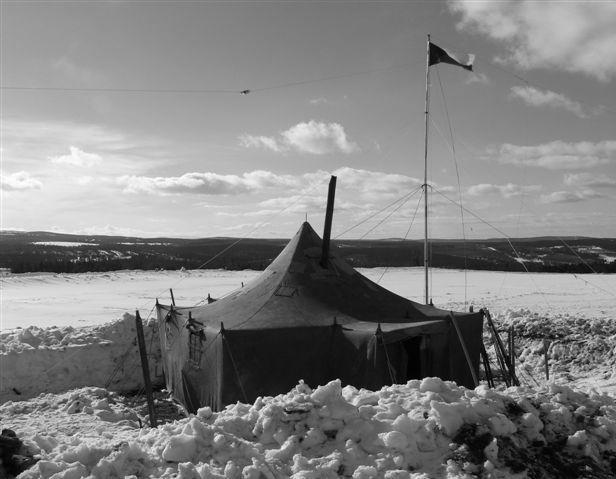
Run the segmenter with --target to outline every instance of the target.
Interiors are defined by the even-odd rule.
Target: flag
[[[472,63],[474,59],[474,55],[468,55],[469,57],[468,62],[465,64],[458,61],[454,56],[435,44],[430,42],[429,45],[429,66],[440,63],[448,63],[454,65],[459,66],[467,70],[472,71],[473,67]]]

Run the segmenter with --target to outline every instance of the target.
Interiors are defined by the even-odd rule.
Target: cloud
[[[604,174],[578,173],[580,174],[565,174],[564,179],[564,184],[568,186],[581,187],[611,187],[616,186],[616,179],[611,178]]]
[[[466,84],[472,84],[474,83],[486,85],[491,83],[489,82],[491,82],[488,76],[483,73],[479,72],[470,72],[467,76],[466,80],[465,81]]]
[[[327,99],[323,97],[317,97],[319,98],[314,98],[309,100],[309,103],[312,105],[318,105],[325,104],[329,103]]]
[[[0,186],[2,190],[9,191],[21,191],[37,189],[42,189],[42,183],[25,171],[20,171],[15,173],[7,175],[0,175]]]
[[[92,167],[102,162],[101,156],[93,153],[87,153],[80,149],[74,146],[69,147],[70,154],[50,158],[51,161],[56,164],[64,164],[82,167]]]
[[[102,74],[93,70],[77,64],[71,59],[65,56],[63,56],[53,61],[52,66],[53,70],[58,73],[63,77],[75,83],[79,86],[89,86],[93,87],[98,86],[100,87],[105,78]]]
[[[274,138],[263,136],[257,136],[245,134],[239,136],[240,145],[247,148],[263,148],[271,150],[276,152],[280,152],[284,150],[283,146],[278,144],[278,142]]]
[[[503,144],[498,150],[489,151],[490,155],[503,164],[511,164],[519,166],[531,166],[544,168],[552,170],[567,169],[577,169],[588,168],[608,164],[616,160],[616,141],[586,142],[569,143],[559,140],[535,146],[521,146],[509,144]]]
[[[287,144],[299,151],[319,155],[339,151],[348,154],[359,150],[358,146],[354,143],[348,140],[344,129],[339,123],[323,123],[312,120],[306,123],[300,123],[283,132],[282,136],[285,140]]]
[[[508,183],[504,185],[488,184],[480,184],[469,186],[467,193],[471,196],[483,196],[491,194],[498,194],[505,198],[509,198],[521,196],[541,190],[541,186],[537,185],[522,186],[516,184]]]
[[[559,191],[540,196],[543,203],[574,203],[603,197],[603,195],[590,189],[586,190],[576,191]]]
[[[271,187],[292,187],[298,185],[296,178],[289,175],[277,175],[268,171],[258,170],[246,173],[241,176],[235,175],[225,175],[209,172],[200,173],[194,172],[184,174],[178,177],[153,177],[126,175],[117,178],[117,184],[124,187],[124,193],[145,193],[163,195],[185,193],[207,195],[236,195]]]
[[[346,188],[354,190],[367,197],[374,198],[381,197],[379,198],[388,197],[391,195],[400,196],[423,183],[420,179],[398,174],[394,174],[376,171],[372,171],[347,167],[342,167],[331,173],[339,178],[339,184]]]
[[[524,87],[516,86],[511,88],[510,97],[521,99],[528,105],[539,107],[546,106],[553,108],[566,110],[573,113],[580,118],[588,118],[589,116],[579,102],[572,100],[561,94],[548,90],[543,91],[529,86]]]
[[[337,123],[327,123],[311,120],[307,122],[302,122],[282,132],[278,138],[245,134],[239,136],[240,145],[249,148],[265,148],[277,152],[292,151],[317,155],[321,155],[338,152],[349,154],[360,150],[358,145],[348,139],[344,127]]]
[[[451,11],[461,15],[461,19],[457,26],[459,30],[473,30],[503,44],[507,50],[507,56],[499,60],[514,64],[524,69],[549,68],[588,75],[602,81],[607,81],[616,76],[616,2],[541,2],[530,0],[503,0],[496,2],[468,0],[450,0],[448,5]]]

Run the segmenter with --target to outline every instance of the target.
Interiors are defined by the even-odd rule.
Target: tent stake
[[[152,389],[149,372],[149,368],[147,356],[142,322],[139,311],[137,309],[135,317],[136,326],[138,343],[141,360],[142,369],[145,386],[146,396],[148,405],[148,409],[150,424],[151,427],[157,427],[157,424],[154,407]]]
[[[479,384],[478,378],[476,372],[473,367],[471,359],[463,337],[460,330],[456,319],[452,313],[450,313],[449,317],[454,326],[459,340],[461,345],[473,380],[474,385],[476,388]]]

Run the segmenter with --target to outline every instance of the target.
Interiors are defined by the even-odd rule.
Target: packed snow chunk
[[[431,415],[436,418],[441,429],[449,436],[454,436],[460,427],[464,424],[464,420],[457,404],[450,404],[433,400],[430,403],[431,411]]]
[[[443,392],[449,389],[443,380],[437,377],[425,377],[421,382],[419,388],[420,392],[433,392],[438,393]]]
[[[498,446],[497,439],[493,438],[491,442],[484,448],[484,452],[486,459],[492,463],[492,464],[496,464],[498,461]]]
[[[520,429],[525,435],[528,440],[532,441],[536,439],[540,438],[544,425],[542,421],[534,413],[530,412],[522,415],[520,419]]]
[[[377,477],[378,473],[377,469],[373,466],[360,465],[354,470],[352,477],[354,479],[372,479]]]
[[[197,448],[194,436],[186,434],[179,434],[170,438],[169,442],[162,452],[162,457],[165,461],[178,463],[183,462],[188,462],[192,459],[196,452]]]
[[[568,436],[567,441],[567,446],[584,454],[588,456],[592,454],[592,445],[589,437],[587,431],[583,430],[579,430],[572,435]]]
[[[270,462],[275,461],[287,462],[293,457],[299,446],[299,436],[291,436],[283,443],[279,449],[271,449],[266,451],[265,455],[266,461]]]
[[[408,447],[409,443],[408,439],[406,435],[398,431],[390,431],[390,432],[378,434],[383,443],[388,449],[394,449],[400,451],[404,451]]]
[[[198,409],[196,414],[198,418],[206,420],[212,417],[213,412],[212,411],[211,407],[207,406]]]
[[[498,412],[496,415],[488,419],[491,431],[494,436],[508,436],[515,433],[517,430],[515,424],[504,415]]]
[[[324,404],[336,401],[342,399],[342,390],[341,381],[339,379],[328,382],[329,383],[323,386],[319,386],[311,395],[312,400],[317,403]]]
[[[411,473],[407,471],[399,469],[394,469],[396,470],[390,470],[386,471],[384,475],[384,479],[408,479],[411,477]]]

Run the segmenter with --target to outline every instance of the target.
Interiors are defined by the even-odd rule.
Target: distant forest
[[[229,249],[237,238],[207,238],[203,239],[147,238],[72,235],[43,232],[21,232],[3,231],[0,235],[0,268],[13,273],[40,272],[67,273],[96,272],[130,269],[144,270],[196,268],[239,270],[245,269],[262,270],[279,254],[289,240],[283,239],[245,239]],[[505,239],[473,240],[433,240],[430,244],[431,266],[441,268],[513,271],[588,273],[616,273],[616,239],[602,238],[527,238],[510,240],[514,248]],[[378,267],[423,266],[423,242],[417,241],[390,239],[386,240],[349,240],[332,242],[332,248],[353,267]]]

